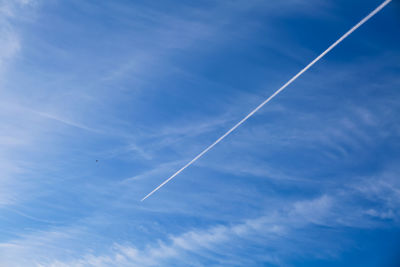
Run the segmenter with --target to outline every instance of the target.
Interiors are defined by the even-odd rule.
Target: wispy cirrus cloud
[[[24,173],[23,161],[12,159],[11,149],[22,146],[28,143],[30,139],[26,132],[24,133],[22,129],[17,129],[16,123],[8,124],[4,123],[11,114],[6,112],[3,105],[0,109],[0,117],[2,120],[0,139],[1,138],[2,151],[0,153],[0,167],[2,170],[2,174],[0,178],[0,206],[9,205],[18,201],[18,193],[13,190],[17,183],[19,188],[23,188],[23,182],[15,181],[14,177]],[[0,96],[4,97],[6,89],[4,86],[4,81],[6,77],[8,69],[18,55],[21,49],[21,40],[18,30],[11,21],[16,19],[21,11],[29,7],[32,1],[1,1],[0,3]]]
[[[301,233],[313,229],[313,235],[322,235],[328,238],[331,234],[329,230],[316,230],[322,226],[329,228],[351,227],[356,228],[371,227],[366,216],[349,209],[341,209],[342,201],[339,196],[323,195],[314,199],[296,201],[276,209],[261,217],[248,219],[238,224],[216,225],[207,229],[194,229],[178,235],[169,235],[167,239],[143,246],[136,247],[130,244],[114,244],[110,251],[104,254],[95,254],[89,253],[75,259],[68,257],[64,260],[54,260],[50,257],[41,259],[32,254],[28,245],[32,243],[29,237],[1,245],[12,254],[24,248],[30,260],[40,266],[52,266],[56,267],[69,266],[156,266],[173,263],[177,266],[201,266],[204,261],[221,266],[247,266],[262,262],[277,265],[288,265],[292,259],[306,255],[311,255],[315,257],[328,258],[333,257],[346,248],[341,244],[346,244],[346,239],[340,240],[336,245],[314,240],[312,236],[306,236]],[[74,233],[60,235],[55,232],[51,236],[62,239],[67,238],[74,238]],[[42,241],[51,244],[57,241],[51,237],[51,240],[44,239],[35,245],[40,245]],[[19,262],[15,261],[13,266],[21,266]],[[248,248],[244,248],[245,243]]]
[[[253,219],[249,219],[240,224],[232,225],[218,225],[205,230],[197,229],[174,236],[169,236],[167,240],[159,242],[141,249],[129,245],[115,244],[111,253],[102,255],[88,254],[79,259],[66,261],[54,261],[50,258],[37,258],[29,244],[33,245],[40,250],[41,245],[49,246],[66,238],[74,238],[74,233],[70,231],[63,233],[52,232],[44,233],[42,238],[32,236],[22,240],[2,244],[3,251],[10,255],[18,254],[18,250],[23,250],[29,255],[27,260],[35,263],[39,266],[156,266],[170,262],[176,262],[179,266],[183,265],[200,266],[200,262],[196,264],[196,257],[208,259],[212,264],[245,266],[247,264],[253,264],[260,260],[275,264],[282,263],[279,253],[268,253],[264,255],[259,255],[254,259],[249,258],[245,259],[241,257],[247,254],[246,250],[236,254],[242,242],[248,242],[254,247],[268,242],[273,250],[289,245],[291,241],[291,231],[308,227],[312,224],[324,223],[328,218],[332,204],[329,196],[324,196],[310,201],[299,201],[281,211],[276,211],[268,215]],[[22,262],[15,260],[13,266],[21,266]],[[291,253],[299,253],[295,248],[291,246]],[[219,255],[230,255],[224,259]],[[7,264],[7,256],[2,263]]]
[[[16,6],[19,1],[0,1],[0,17],[1,15],[0,22],[0,76],[6,70],[6,66],[10,63],[11,59],[17,54],[20,49],[21,44],[20,43],[20,39],[14,27],[11,25],[10,20],[15,16],[15,12]]]

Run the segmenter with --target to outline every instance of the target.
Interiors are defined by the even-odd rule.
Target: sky
[[[400,240],[400,1],[392,2],[207,154],[146,200],[140,200],[234,125],[381,3],[377,0],[298,0],[276,1],[246,0],[213,1],[73,0],[0,0],[0,266],[74,267],[95,266],[398,266]]]

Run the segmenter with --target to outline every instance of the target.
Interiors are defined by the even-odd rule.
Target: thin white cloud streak
[[[66,119],[56,116],[57,115],[42,112],[33,110],[31,109],[26,109],[31,112],[33,112],[32,113],[43,117],[49,119],[59,122],[66,125],[84,130],[95,133],[101,133],[97,130],[78,123],[70,121]]]
[[[143,201],[149,197],[171,180],[178,175],[184,170],[195,162],[235,130],[256,113],[260,109],[291,84],[304,73],[309,69],[322,58],[339,44],[356,30],[370,19],[380,11],[393,0],[386,0],[373,11],[353,27],[335,42],[327,49],[310,63],[286,83],[252,111],[227,132],[219,138],[212,144],[204,150],[192,160],[175,173],[143,198],[140,200]]]
[[[156,176],[168,171],[183,163],[180,161],[174,161],[172,162],[164,163],[159,166],[158,168],[154,168],[148,171],[146,171],[137,175],[134,176],[123,180],[122,182],[121,180],[121,184],[129,183],[129,182],[143,179]]]
[[[8,111],[18,112],[27,114],[31,114],[60,123],[65,125],[83,130],[90,132],[99,134],[104,133],[103,131],[89,127],[80,123],[70,120],[60,116],[54,112],[45,112],[34,109],[28,107],[24,107],[19,104],[13,103],[12,105],[2,102],[4,103],[0,103],[5,110]]]
[[[48,220],[43,219],[32,216],[22,212],[16,209],[8,207],[4,207],[4,209],[8,210],[21,216],[29,219],[34,221],[49,224],[60,224],[63,222],[59,222]]]

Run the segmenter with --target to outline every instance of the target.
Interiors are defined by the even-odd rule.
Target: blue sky
[[[207,1],[119,1],[0,0],[0,266],[367,266],[395,266],[399,264],[400,216],[400,74],[400,3],[394,1],[352,35],[258,113],[201,159],[144,202],[139,202],[144,196],[214,141],[324,50],[339,37],[382,2],[374,0]]]

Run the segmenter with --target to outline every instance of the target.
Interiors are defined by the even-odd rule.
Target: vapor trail
[[[232,132],[246,121],[252,116],[260,109],[282,91],[292,83],[305,72],[346,38],[361,26],[376,14],[393,0],[386,0],[373,11],[353,27],[335,42],[327,49],[310,63],[292,78],[263,102],[252,111],[228,131],[193,159],[161,184],[147,195],[140,201],[142,201],[149,197],[167,183],[200,158],[210,150]]]

